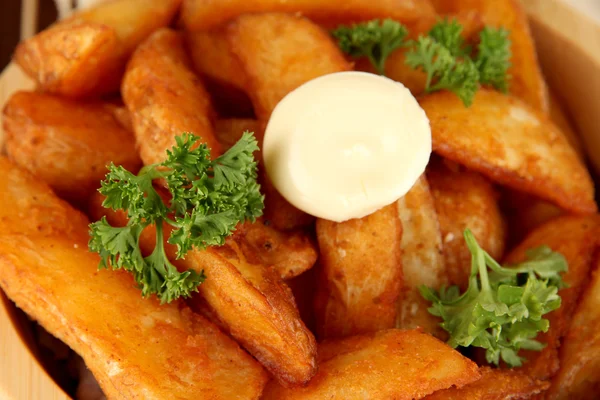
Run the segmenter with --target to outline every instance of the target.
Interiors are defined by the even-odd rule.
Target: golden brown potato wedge
[[[368,335],[355,336],[339,340],[327,340],[319,345],[319,372],[305,388],[283,388],[273,381],[268,385],[263,396],[264,400],[293,400],[326,399],[337,400],[367,398],[371,400],[406,400],[419,399],[437,390],[448,388],[452,386],[461,387],[478,379],[480,375],[475,364],[435,338],[419,331],[387,330]]]
[[[227,36],[232,49],[240,61],[242,68],[248,79],[248,90],[258,118],[266,121],[277,104],[288,93],[309,80],[330,73],[349,70],[350,66],[345,59],[326,31],[304,18],[286,14],[270,13],[271,14],[242,15],[231,23],[227,28]]]
[[[208,278],[198,289],[205,302],[201,307],[208,307],[207,314],[219,319],[215,321],[232,336],[257,359],[283,384],[301,384],[307,382],[316,372],[316,343],[314,337],[301,320],[290,289],[285,284],[274,268],[263,265],[255,254],[241,250],[245,245],[243,235],[233,235],[227,239],[226,244],[220,247],[211,247],[204,251],[193,250],[187,253],[185,259],[175,260],[175,246],[165,243],[167,254],[180,269],[203,271]],[[106,215],[109,222],[117,227],[127,223],[127,216],[122,212],[115,213],[98,207],[98,197],[91,206],[93,218]],[[153,226],[149,226],[141,236],[140,245],[144,253],[149,254],[155,246],[155,234]]]
[[[564,134],[571,145],[577,153],[582,159],[585,157],[585,153],[580,136],[576,132],[568,114],[555,93],[551,93],[550,98],[550,107],[549,114],[550,118],[553,122],[561,131]]]
[[[18,92],[10,98],[4,110],[3,124],[6,137],[6,149],[9,156],[16,164],[30,171],[41,180],[50,185],[59,196],[79,204],[84,204],[88,197],[100,186],[100,182],[107,173],[107,165],[113,163],[135,172],[142,164],[135,147],[135,140],[132,133],[128,131],[116,120],[107,103],[93,102],[85,103],[36,92]]]
[[[213,114],[209,96],[202,84],[192,71],[189,60],[184,49],[182,37],[174,31],[167,29],[162,29],[155,32],[137,48],[129,62],[122,84],[122,96],[132,116],[136,138],[141,157],[146,165],[163,161],[166,156],[166,151],[175,145],[175,137],[185,132],[190,132],[200,137],[202,143],[206,143],[211,150],[211,157],[217,157],[221,152],[220,146],[214,135],[211,121]]]
[[[519,98],[532,107],[543,112],[548,112],[550,106],[548,91],[537,57],[535,46],[529,27],[526,14],[519,0],[431,0],[437,11],[443,13],[450,13],[471,10],[477,11],[481,14],[484,24],[496,27],[503,27],[510,32],[509,37],[511,41],[511,66],[508,72],[511,76],[510,91],[513,95]]]
[[[222,146],[224,151],[234,145],[241,137],[244,132],[247,131],[253,132],[259,143],[259,146],[261,146],[264,128],[262,126],[256,119],[231,118],[229,119],[218,119],[215,123],[215,134],[217,139]]]
[[[558,349],[561,340],[567,331],[581,292],[589,280],[589,273],[600,235],[600,216],[566,216],[557,218],[543,225],[535,230],[518,246],[507,257],[505,261],[510,264],[525,260],[525,252],[530,249],[545,245],[562,254],[568,262],[568,271],[563,274],[563,280],[569,287],[559,290],[562,301],[561,307],[547,315],[551,325],[548,332],[540,334],[536,339],[548,345],[541,352],[529,351],[522,351],[523,355],[528,361],[522,366],[526,374],[537,379],[548,379],[556,373],[559,367]]]
[[[232,51],[230,44],[222,30],[215,30],[211,31],[187,32],[185,38],[186,46],[190,55],[194,67],[197,72],[202,75],[217,81],[222,84],[229,85],[240,90],[246,90],[247,82],[239,61]]]
[[[481,246],[495,259],[501,259],[504,253],[506,232],[504,220],[497,201],[498,196],[492,184],[476,172],[469,171],[455,164],[447,163],[442,160],[434,160],[428,167],[427,174],[438,215],[443,243],[443,252],[450,284],[459,286],[463,289],[467,287],[471,270],[471,255],[462,236],[466,228],[470,229]]]
[[[435,11],[428,0],[380,0],[375,2],[367,0],[329,0],[325,1],[315,0],[257,0],[253,1],[231,0],[184,0],[181,13],[181,19],[185,29],[193,31],[210,29],[220,25],[242,14],[270,12],[277,12],[303,15],[309,18],[328,25],[343,22],[351,22],[368,20],[378,18],[392,18],[412,27],[425,23],[429,23],[435,19]]]
[[[282,279],[289,279],[297,276],[313,267],[318,257],[318,251],[315,245],[304,231],[288,232],[281,232],[265,224],[265,220],[261,218],[253,223],[248,222],[238,227],[235,234],[241,236],[241,245],[242,249],[246,254],[252,253],[259,259],[261,264],[273,267]]]
[[[58,235],[68,238],[86,248],[89,237],[87,232],[88,221],[84,215],[56,196],[47,184],[35,177],[29,172],[19,167],[4,156],[0,156],[0,235],[17,234],[23,234],[27,235],[36,234],[49,236]]]
[[[466,108],[457,96],[448,92],[440,92],[424,96],[420,102],[430,120],[434,151],[446,158],[462,164],[471,169],[482,173],[497,182],[523,192],[530,193],[572,212],[591,213],[598,209],[594,200],[594,187],[586,167],[558,129],[547,117],[531,108],[516,98],[487,90],[479,90],[471,107]]]
[[[562,341],[559,351],[560,355],[560,369],[557,375],[553,378],[551,387],[545,399],[565,399],[582,400],[587,399],[591,400],[595,399],[600,391],[600,269],[598,269],[598,260],[596,260],[594,273],[590,283],[581,296],[567,334]]]
[[[402,228],[402,235],[401,244],[404,287],[398,301],[398,313],[396,323],[396,328],[409,329],[420,327],[426,332],[434,335],[439,338],[446,338],[445,331],[439,326],[441,319],[430,314],[427,310],[431,304],[420,295],[419,288],[422,284],[436,289],[448,284],[448,279],[442,249],[442,236],[433,197],[424,174],[404,197],[398,200],[397,206]]]
[[[425,397],[424,400],[497,400],[520,399],[528,399],[541,393],[548,388],[549,384],[543,381],[535,380],[520,372],[511,370],[494,369],[486,367],[480,369],[482,377],[474,382],[459,388],[451,388],[438,391],[431,395]]]
[[[127,59],[137,45],[155,30],[168,25],[179,8],[181,0],[116,0],[96,5],[88,10],[76,13],[71,17],[57,23],[30,39],[23,41],[18,45],[14,57],[19,64],[44,90],[70,97],[88,97],[117,91]]]
[[[81,355],[109,398],[131,399],[148,398],[165,399],[169,398],[188,399],[208,398],[215,399],[258,399],[267,378],[265,371],[232,340],[206,319],[193,313],[178,301],[162,305],[154,298],[144,299],[129,274],[121,271],[97,270],[99,257],[83,247],[74,246],[72,240],[56,235],[49,237],[16,235],[0,237],[0,286],[16,304],[53,334]]]
[[[394,327],[396,318],[396,303],[402,284],[401,248],[402,230],[396,202],[366,217],[340,223],[319,219],[316,224],[317,236],[320,252],[320,265],[322,269],[315,301],[318,334],[321,338],[346,336],[377,331]]]

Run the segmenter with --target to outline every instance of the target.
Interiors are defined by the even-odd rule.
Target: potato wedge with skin
[[[201,143],[205,143],[211,150],[211,157],[215,158],[221,154],[220,146],[214,135],[212,124],[213,111],[210,102],[210,98],[201,82],[191,70],[190,63],[184,49],[182,36],[177,32],[167,29],[162,29],[155,32],[137,48],[129,62],[123,81],[122,88],[123,99],[132,116],[135,134],[141,157],[146,165],[161,162],[166,158],[166,150],[175,146],[175,137],[187,132],[191,132],[200,138]]]
[[[355,336],[338,340],[327,340],[319,345],[319,371],[307,386],[302,388],[284,388],[273,382],[269,383],[263,395],[264,400],[301,400],[320,399],[341,400],[362,398],[372,400],[408,400],[421,398],[435,391],[455,386],[461,387],[478,379],[480,375],[475,364],[435,338],[419,331],[387,330],[368,335]]]
[[[553,125],[547,117],[532,109],[516,98],[487,90],[479,90],[471,107],[465,107],[458,97],[448,92],[439,92],[425,96],[419,100],[430,121],[432,130],[433,150],[444,157],[461,164],[472,170],[477,171],[499,183],[551,202],[569,211],[579,213],[593,213],[598,209],[594,199],[594,187],[587,169],[557,127]]]
[[[409,329],[420,327],[426,332],[434,335],[439,338],[443,338],[447,336],[444,330],[440,327],[441,319],[430,314],[427,310],[430,306],[429,302],[422,297],[418,288],[423,285],[437,289],[447,284],[448,280],[442,249],[442,236],[433,197],[425,175],[422,175],[409,192],[398,201],[397,206],[402,228],[401,250],[402,254],[402,266],[404,285],[402,292],[398,300],[398,311],[396,323],[396,328]]]
[[[255,119],[230,118],[228,119],[218,119],[215,123],[215,134],[224,151],[228,149],[236,143],[242,136],[245,131],[253,132],[259,143],[259,147],[262,147],[262,140],[264,131],[264,127]]]
[[[314,337],[301,320],[290,289],[285,284],[274,268],[261,264],[256,254],[241,250],[245,245],[243,235],[233,235],[226,240],[226,245],[219,247],[211,247],[203,251],[193,250],[187,253],[185,259],[175,260],[176,247],[165,242],[166,252],[175,265],[182,270],[194,269],[199,272],[203,270],[207,278],[199,287],[200,294],[205,302],[201,307],[208,306],[207,313],[218,319],[217,324],[229,333],[270,371],[274,377],[284,385],[306,383],[316,372],[316,343]],[[117,227],[127,224],[127,216],[122,212],[115,212],[97,207],[101,203],[97,197],[90,207],[94,219],[106,215],[109,222]],[[153,226],[149,226],[142,234],[140,243],[143,253],[148,254],[155,248],[155,234]]]
[[[526,13],[519,0],[431,0],[437,11],[443,13],[459,12],[469,10],[474,10],[480,13],[485,24],[495,27],[503,27],[509,31],[509,38],[511,42],[511,66],[508,71],[511,77],[509,90],[512,95],[521,99],[532,107],[545,113],[549,112],[550,104],[548,90],[538,61],[533,38],[530,31]]]
[[[553,378],[551,387],[545,398],[550,399],[575,399],[579,400],[596,398],[600,390],[600,273],[598,257],[595,263],[596,270],[592,276],[592,280],[581,296],[567,334],[562,341],[559,351],[560,357],[560,369],[557,375]]]
[[[518,246],[506,256],[505,263],[510,264],[525,261],[525,251],[544,245],[560,253],[566,258],[568,265],[568,271],[562,275],[564,282],[569,286],[558,291],[562,299],[561,307],[545,316],[551,322],[548,332],[539,334],[536,339],[548,345],[540,352],[530,351],[522,351],[518,354],[529,360],[521,367],[525,373],[536,379],[548,379],[556,373],[559,367],[558,351],[561,339],[567,332],[581,292],[589,280],[589,272],[599,243],[600,231],[600,216],[567,216],[556,218],[536,229]]]
[[[320,338],[339,337],[371,332],[394,327],[397,313],[396,304],[402,284],[401,244],[402,230],[396,202],[379,210],[369,216],[340,223],[318,219],[316,226],[320,255],[321,272],[315,302],[315,312],[317,320],[317,331]]]
[[[68,238],[82,247],[86,247],[89,239],[87,218],[80,212],[71,207],[68,203],[58,198],[53,192],[50,187],[27,171],[19,167],[4,156],[0,156],[0,236],[11,234],[40,235],[51,236],[58,235]]]
[[[35,79],[43,90],[69,97],[89,97],[117,91],[127,59],[137,45],[155,30],[168,25],[179,8],[181,0],[115,0],[97,5],[87,10],[76,13],[71,17],[56,23],[46,30],[18,45],[14,58],[29,76]]]
[[[450,284],[460,286],[463,290],[467,287],[471,269],[471,254],[463,238],[463,234],[466,228],[471,230],[481,247],[485,250],[495,259],[499,259],[504,255],[506,232],[503,216],[498,205],[498,195],[490,182],[476,172],[469,171],[459,166],[438,159],[431,161],[426,171],[438,216],[443,243],[443,252]]]
[[[276,12],[303,15],[313,20],[330,25],[337,23],[389,18],[397,20],[411,27],[415,27],[435,20],[435,12],[429,0],[381,0],[374,2],[367,0],[329,0],[325,1],[313,0],[256,0],[251,2],[239,0],[183,0],[181,15],[181,22],[187,30],[193,31],[210,29],[220,25],[242,14]]]
[[[493,369],[488,367],[484,367],[480,369],[482,377],[474,382],[459,388],[451,388],[438,391],[431,395],[425,397],[424,400],[496,400],[519,399],[529,399],[545,391],[550,386],[548,382],[533,379],[524,374],[514,370]]]
[[[122,166],[131,171],[136,172],[142,164],[135,146],[135,140],[132,133],[128,131],[116,120],[107,103],[75,101],[37,92],[18,92],[10,98],[4,109],[3,124],[6,137],[6,150],[10,158],[18,165],[30,171],[41,180],[49,184],[59,196],[79,204],[84,204],[87,199],[99,186],[108,171],[107,166],[111,163]]]
[[[550,93],[550,106],[549,115],[554,124],[560,129],[579,156],[583,159],[585,158],[585,153],[582,142],[578,134],[575,130],[570,118],[558,97],[555,93]]]
[[[76,248],[70,239],[58,236],[46,237],[16,235],[0,237],[0,286],[16,304],[48,330],[82,356],[108,398],[137,399],[142,395],[145,399],[164,399],[168,398],[189,399],[207,398],[216,399],[258,399],[267,378],[265,371],[232,340],[206,319],[193,313],[179,301],[161,306],[156,298],[144,299],[128,273],[108,270],[98,271],[99,257],[83,247]]]

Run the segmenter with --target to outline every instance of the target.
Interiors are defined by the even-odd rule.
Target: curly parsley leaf
[[[461,24],[454,19],[449,21],[447,18],[435,24],[429,32],[428,36],[448,50],[453,57],[462,57],[467,56],[471,53],[471,48],[465,45],[463,37],[461,36],[463,28]]]
[[[338,40],[338,44],[342,51],[355,58],[366,56],[370,61],[380,75],[385,75],[385,63],[390,54],[395,50],[405,45],[405,39],[408,33],[406,27],[396,21],[390,19],[386,19],[381,22],[378,20],[374,20],[349,26],[342,25],[332,31],[332,36]]]
[[[510,66],[511,50],[510,48],[511,44],[508,31],[502,28],[494,28],[486,26],[480,33],[480,42],[478,46],[477,56],[474,61],[480,73],[480,82],[485,85],[489,85],[505,93],[508,91],[510,77],[508,70]]]
[[[486,349],[486,358],[488,362],[498,365],[501,359],[512,367],[522,365],[523,358],[518,355],[520,349],[540,351],[545,345],[535,340],[538,332],[547,332],[550,322],[542,316],[560,307],[562,301],[557,291],[564,286],[560,273],[567,270],[567,263],[562,255],[552,251],[547,247],[542,247],[528,251],[526,262],[508,267],[501,266],[479,246],[471,232],[467,229],[464,234],[465,240],[472,256],[472,266],[468,289],[461,295],[458,287],[442,288],[439,292],[424,286],[420,288],[422,296],[433,304],[428,312],[443,319],[441,326],[450,334],[449,345],[455,348],[473,346]]]
[[[191,134],[184,134],[176,138],[176,145],[167,152],[167,158],[163,163],[146,166],[136,175],[119,166],[111,165],[99,191],[106,196],[103,207],[126,211],[129,217],[128,225],[124,227],[112,227],[104,217],[91,225],[89,249],[101,255],[100,268],[123,269],[132,273],[144,297],[154,294],[163,302],[169,302],[180,297],[189,297],[205,279],[204,274],[191,270],[180,273],[167,257],[164,246],[165,224],[172,227],[168,242],[177,246],[177,257],[182,259],[192,247],[202,249],[208,246],[223,244],[226,237],[232,233],[238,223],[248,220],[253,221],[262,214],[264,198],[257,182],[257,164],[252,153],[258,149],[257,142],[252,133],[245,132],[240,140],[228,151],[214,160],[210,160],[210,152],[205,144],[196,146],[199,139]],[[149,225],[156,225],[156,246],[149,256],[143,257],[139,244],[141,232]],[[152,184],[158,179],[164,180],[171,195],[170,204],[165,203]]]

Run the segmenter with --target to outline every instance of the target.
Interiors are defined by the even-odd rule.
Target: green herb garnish
[[[511,65],[510,61],[511,55],[509,33],[507,30],[500,28],[497,29],[486,26],[480,33],[480,42],[478,46],[478,51],[474,61],[480,75],[480,82],[485,85],[489,85],[505,93],[508,91],[509,81],[510,77],[507,71]]]
[[[214,160],[210,160],[210,151],[204,143],[194,148],[200,138],[188,133],[176,138],[176,144],[167,154],[165,162],[146,166],[136,176],[120,166],[110,165],[108,173],[99,190],[105,196],[104,207],[128,212],[129,221],[126,227],[112,227],[105,218],[91,224],[89,249],[101,255],[100,268],[124,269],[132,273],[141,290],[144,297],[154,294],[164,303],[180,297],[189,297],[205,279],[204,274],[191,270],[180,273],[165,254],[163,222],[173,227],[168,242],[177,246],[177,258],[183,258],[192,247],[201,249],[214,245],[222,245],[238,223],[248,220],[253,221],[262,214],[264,206],[257,179],[257,164],[252,153],[259,148],[252,133],[245,132],[240,140],[225,153]],[[140,247],[140,236],[144,228],[152,224],[156,225],[156,246],[149,256],[143,257]],[[165,203],[152,184],[159,179],[164,182],[171,195],[170,204]]]
[[[486,349],[486,358],[488,362],[498,365],[501,359],[510,367],[520,366],[524,359],[518,355],[520,349],[540,351],[546,345],[534,339],[539,332],[547,332],[550,322],[542,316],[560,307],[561,299],[557,292],[565,286],[559,274],[567,270],[567,262],[561,254],[552,251],[545,246],[527,251],[527,261],[508,267],[502,267],[486,252],[479,246],[471,232],[467,229],[464,234],[465,240],[472,255],[472,266],[468,289],[461,295],[458,287],[442,288],[438,293],[432,289],[424,286],[419,289],[424,298],[432,302],[430,313],[443,319],[442,327],[450,334],[449,344],[452,348],[473,346]]]

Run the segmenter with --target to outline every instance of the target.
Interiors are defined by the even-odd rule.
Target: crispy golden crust
[[[234,0],[184,0],[181,13],[181,20],[186,29],[191,31],[211,29],[240,15],[253,13],[274,12],[300,14],[329,26],[339,23],[345,23],[369,20],[376,18],[391,18],[399,21],[411,27],[417,27],[424,23],[428,24],[435,19],[435,11],[428,0],[379,0],[375,2],[367,0],[293,0],[256,0],[252,1]]]
[[[430,314],[427,310],[431,305],[419,294],[419,286],[424,285],[437,289],[447,284],[448,280],[442,249],[442,236],[433,197],[424,174],[405,196],[398,200],[398,211],[401,222],[402,232],[401,246],[404,287],[398,301],[398,313],[396,323],[397,328],[409,329],[420,327],[426,332],[441,338],[446,338],[445,331],[439,326],[441,319]]]
[[[483,174],[496,181],[517,190],[532,194],[556,204],[572,212],[593,213],[597,208],[594,198],[594,187],[588,171],[560,131],[543,115],[535,111],[516,98],[487,90],[480,90],[476,95],[472,106],[468,108],[452,93],[440,92],[424,96],[420,102],[431,123],[434,151],[448,159],[455,161]]]
[[[17,234],[59,235],[70,239],[84,247],[89,239],[87,232],[88,221],[84,215],[56,196],[52,191],[49,186],[35,177],[29,172],[20,168],[5,157],[0,155],[0,235]]]
[[[315,311],[317,319],[317,330],[320,337],[340,337],[371,332],[394,327],[396,318],[396,301],[400,293],[402,282],[401,247],[402,231],[396,202],[366,217],[340,223],[317,219],[317,237],[320,250],[320,265],[322,269],[315,301]]]
[[[318,373],[306,387],[285,389],[273,381],[268,385],[263,396],[264,400],[297,400],[322,399],[339,400],[365,398],[372,400],[408,400],[421,398],[430,393],[453,386],[460,387],[476,380],[480,375],[475,364],[438,340],[426,334],[416,331],[387,330],[368,335],[356,336],[340,340],[329,340],[319,344],[319,358],[320,364]]]
[[[591,281],[583,293],[578,304],[567,334],[562,341],[559,351],[560,361],[560,370],[552,381],[552,385],[546,397],[548,399],[572,399],[576,400],[595,399],[600,391],[600,270],[598,266],[598,256],[594,266],[596,269]]]
[[[80,354],[102,387],[108,398],[133,399],[258,399],[267,376],[260,366],[235,343],[204,318],[192,313],[178,301],[161,306],[155,298],[144,299],[134,285],[130,275],[119,271],[97,271],[99,258],[84,247],[76,247],[71,240],[54,235],[50,237],[30,237],[19,235],[0,237],[0,286],[26,312],[48,330]]]
[[[117,91],[127,58],[138,44],[156,29],[168,25],[179,7],[181,0],[115,0],[97,6],[59,22],[35,36],[20,43],[15,51],[15,60],[44,90],[70,97],[88,97]]]
[[[535,380],[528,376],[517,371],[487,368],[485,367],[480,369],[482,375],[480,379],[461,388],[452,388],[439,391],[424,398],[424,400],[498,400],[521,399],[528,399],[541,393],[548,388],[549,384],[543,381]]]
[[[563,279],[568,287],[558,291],[562,299],[561,307],[547,315],[551,325],[547,333],[541,333],[536,339],[548,345],[540,352],[530,351],[522,351],[523,355],[529,361],[523,365],[523,369],[527,374],[537,379],[548,379],[556,373],[559,367],[558,350],[561,340],[568,330],[569,324],[575,310],[580,293],[589,280],[589,273],[600,235],[600,215],[582,217],[568,216],[556,218],[533,231],[523,242],[508,255],[505,261],[510,264],[525,260],[525,251],[544,245],[548,246],[553,250],[559,252],[565,257],[568,263],[568,271],[563,274]]]
[[[49,184],[59,196],[82,205],[99,186],[107,171],[106,166],[110,164],[120,165],[135,173],[141,164],[132,133],[128,131],[116,120],[107,104],[98,102],[83,103],[35,92],[19,92],[12,96],[5,107],[3,122],[6,135],[6,149],[9,156],[16,164],[30,171],[41,180]]]
[[[506,233],[504,220],[497,203],[497,194],[491,183],[477,173],[465,169],[456,165],[450,167],[441,160],[434,160],[428,167],[427,174],[438,214],[443,243],[443,252],[450,283],[464,288],[468,287],[468,280],[471,270],[471,255],[462,236],[466,228],[470,229],[481,246],[495,259],[499,259],[504,255]]]
[[[535,46],[530,30],[526,14],[519,0],[431,0],[438,12],[447,13],[475,10],[480,13],[484,23],[496,27],[505,27],[510,33],[509,38],[511,42],[511,67],[508,72],[511,76],[510,91],[513,95],[521,99],[532,107],[543,112],[548,112],[550,107],[548,91],[537,57]]]
[[[213,114],[209,96],[202,84],[192,71],[189,60],[184,50],[182,37],[174,31],[167,29],[159,29],[137,48],[129,62],[122,86],[123,99],[131,114],[137,141],[141,157],[145,164],[150,164],[163,161],[166,156],[166,151],[175,145],[175,137],[185,132],[190,132],[200,137],[202,143],[206,143],[211,150],[211,157],[217,157],[221,152],[220,146],[214,135],[211,121]]]

